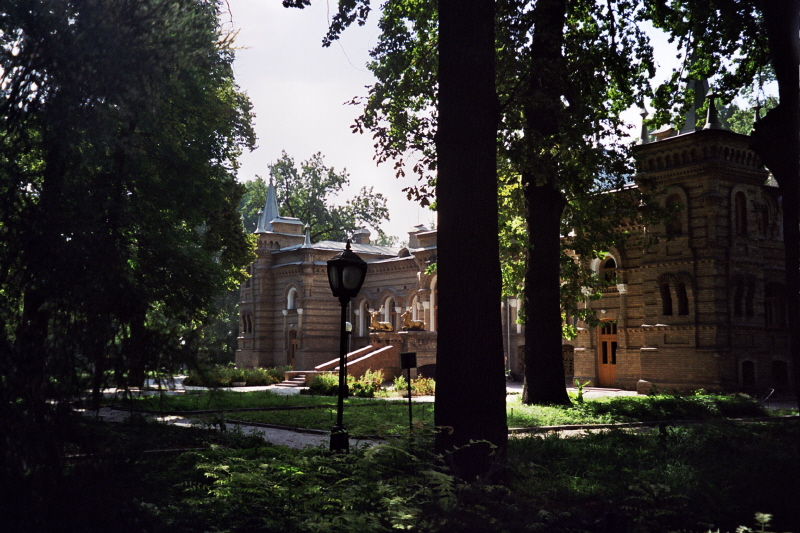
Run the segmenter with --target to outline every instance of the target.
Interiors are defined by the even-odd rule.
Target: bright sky
[[[370,186],[387,197],[391,220],[382,226],[385,232],[406,241],[408,230],[420,223],[430,226],[436,215],[406,199],[401,189],[413,183],[411,173],[404,179],[396,179],[391,164],[375,165],[372,135],[351,133],[350,127],[360,112],[360,107],[343,105],[354,97],[367,95],[365,87],[373,83],[372,75],[365,66],[370,59],[368,53],[375,45],[379,36],[377,12],[372,12],[365,27],[350,27],[338,42],[326,49],[321,46],[336,0],[318,1],[302,10],[283,8],[280,0],[227,0],[231,14],[222,18],[239,31],[236,41],[238,48],[234,66],[237,83],[249,96],[254,106],[258,149],[242,156],[239,180],[253,180],[256,174],[268,178],[268,165],[278,159],[283,149],[299,163],[318,151],[324,155],[326,164],[338,170],[346,168],[350,175],[351,187],[338,201],[343,201],[364,186]],[[673,51],[660,55],[670,67],[660,69],[658,78],[665,78],[675,61]],[[626,119],[635,125],[631,134],[638,135],[640,125],[639,110],[633,110]],[[667,41],[661,37],[655,45],[663,51]]]
[[[254,106],[258,149],[241,157],[240,181],[252,180],[257,175],[268,178],[268,164],[276,161],[284,150],[299,163],[318,151],[324,155],[326,164],[338,170],[347,168],[351,183],[350,195],[342,195],[341,202],[365,185],[387,196],[391,219],[381,227],[385,232],[406,241],[408,231],[418,223],[429,225],[435,214],[409,201],[401,191],[412,178],[396,179],[391,164],[376,165],[371,134],[352,134],[350,127],[360,112],[360,107],[343,105],[354,97],[366,95],[365,87],[374,81],[365,65],[369,59],[368,51],[378,42],[377,13],[372,12],[368,26],[348,29],[338,44],[323,49],[321,42],[328,28],[328,3],[320,1],[302,10],[282,8],[280,0],[228,0],[230,17],[223,16],[223,21],[231,21],[239,33],[236,40],[237,50],[234,66],[237,83],[249,96]],[[331,9],[335,9],[336,1],[330,0]]]

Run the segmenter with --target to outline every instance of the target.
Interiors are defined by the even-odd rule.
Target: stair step
[[[301,375],[296,375],[292,378],[284,381],[280,383],[276,384],[276,386],[285,387],[300,387],[305,386],[305,375],[299,374]]]

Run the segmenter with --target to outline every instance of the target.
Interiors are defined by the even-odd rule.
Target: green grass
[[[408,433],[409,423],[408,403],[399,401],[391,401],[347,399],[342,417],[350,435],[375,435],[382,436]],[[287,426],[326,430],[330,430],[336,419],[336,407],[308,410],[231,413],[226,417],[245,422],[257,422]],[[412,423],[416,426],[426,426],[431,428],[433,423],[433,403],[413,403],[412,408]]]
[[[184,411],[283,407],[317,405],[334,405],[337,398],[314,396],[306,396],[293,394],[281,395],[267,391],[239,392],[223,390],[210,390],[208,391],[191,391],[177,395],[165,394],[131,399],[120,405],[131,408],[164,411]]]
[[[696,395],[683,397],[670,395],[609,397],[574,404],[573,407],[522,406],[518,395],[511,395],[508,400],[507,425],[513,428],[532,428],[558,425],[619,423],[641,421],[705,420],[728,418],[767,416],[756,400],[744,395]],[[330,430],[336,415],[336,399],[331,397],[296,395],[279,395],[267,391],[251,392],[212,391],[170,396],[164,395],[132,400],[128,405],[135,408],[168,411],[229,410],[213,417],[286,426]],[[345,402],[344,421],[352,435],[368,435],[405,434],[408,427],[408,409],[406,401],[371,399],[347,398]],[[433,423],[433,403],[414,403],[413,418],[415,424],[431,427]],[[275,410],[251,412],[232,411],[236,409],[276,409],[296,406],[328,406],[306,410]]]
[[[685,420],[706,420],[721,418],[760,417],[768,414],[754,398],[744,395],[727,395],[706,394],[687,396],[664,395],[642,396],[605,397],[574,404],[572,408],[522,405],[518,396],[509,401],[507,413],[509,427],[533,427],[555,425],[620,423],[641,421],[645,422]]]

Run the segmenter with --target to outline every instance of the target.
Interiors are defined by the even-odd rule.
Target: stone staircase
[[[275,385],[281,387],[302,387],[306,386],[306,379],[305,374],[299,373],[295,373],[282,382]]]

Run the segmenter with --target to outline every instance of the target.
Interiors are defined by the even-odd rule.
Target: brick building
[[[637,239],[592,264],[598,274],[617,282],[605,290],[602,299],[587,303],[607,325],[597,328],[579,327],[579,336],[569,344],[574,350],[574,377],[597,385],[647,391],[654,385],[661,389],[714,389],[737,390],[789,389],[791,378],[785,308],[784,262],[779,193],[755,154],[748,147],[749,137],[707,126],[704,130],[677,135],[670,131],[657,134],[655,142],[639,145],[636,155],[640,173],[655,179],[662,205],[679,208],[678,214],[662,226],[635,228],[645,235],[658,237],[658,243],[644,248]]]
[[[578,323],[578,338],[563,342],[568,383],[575,378],[594,384],[643,391],[652,388],[753,390],[790,388],[791,374],[786,326],[782,231],[779,193],[753,152],[748,147],[748,137],[713,128],[677,135],[673,131],[656,134],[656,141],[638,146],[636,155],[641,175],[654,177],[662,204],[678,208],[677,215],[664,225],[631,228],[632,233],[658,238],[658,243],[644,248],[644,239],[634,239],[591,265],[600,275],[615,281],[600,300],[585,303],[607,324],[597,329]],[[328,242],[311,243],[299,220],[279,216],[273,187],[258,225],[258,258],[250,268],[252,277],[242,288],[240,334],[236,362],[245,366],[291,365],[298,370],[333,369],[338,353],[339,309],[327,282],[326,261],[344,249],[344,243]],[[390,369],[398,351],[417,351],[419,365],[435,364],[436,328],[436,274],[427,272],[436,255],[436,233],[421,226],[409,233],[409,247],[399,249],[372,245],[365,229],[354,235],[352,249],[370,265],[360,296],[352,301],[348,319],[353,325],[351,360],[367,367]],[[513,299],[502,302],[507,369],[518,376],[522,373],[523,327],[516,324],[518,302]],[[424,322],[424,330],[404,330],[401,314],[410,309],[409,319]],[[391,357],[369,359],[369,354],[392,346]],[[385,323],[390,331],[370,332],[370,321]]]
[[[258,222],[257,260],[248,268],[252,278],[242,286],[240,306],[240,331],[236,361],[239,365],[264,367],[290,365],[299,370],[310,370],[338,358],[340,309],[337,300],[332,296],[327,277],[326,262],[345,248],[345,243],[326,241],[312,243],[300,220],[279,216],[274,186],[270,185],[266,204]],[[395,348],[389,362],[383,361],[380,367],[391,371],[397,351],[416,351],[419,366],[435,363],[436,315],[436,275],[426,273],[430,264],[435,261],[436,233],[418,225],[409,235],[409,247],[393,248],[371,244],[369,230],[358,230],[352,240],[352,250],[369,264],[368,274],[360,294],[351,302],[348,321],[352,324],[351,347],[354,352],[367,346]],[[424,330],[403,331],[403,312],[411,310],[408,319],[425,323]],[[370,333],[372,318],[369,311],[377,311],[375,321],[388,324],[381,333]],[[359,350],[359,355],[366,355],[370,350]]]

